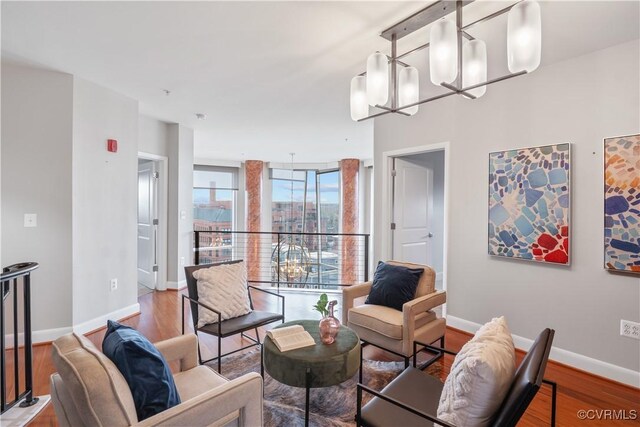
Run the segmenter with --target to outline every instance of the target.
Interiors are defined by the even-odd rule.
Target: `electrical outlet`
[[[110,282],[110,290],[113,291],[117,290],[118,285],[118,281],[117,278],[112,278]]]
[[[24,214],[24,227],[37,227],[37,214]]]
[[[622,319],[620,326],[620,335],[627,337],[634,338],[640,340],[640,323],[626,320]]]

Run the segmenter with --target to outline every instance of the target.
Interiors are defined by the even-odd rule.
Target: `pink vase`
[[[334,343],[339,330],[340,324],[339,320],[334,317],[334,307],[337,301],[331,301],[329,304],[330,311],[329,315],[322,318],[319,323],[319,330],[322,343],[329,345]]]

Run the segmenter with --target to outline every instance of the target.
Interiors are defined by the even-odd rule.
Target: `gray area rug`
[[[356,385],[358,381],[357,373],[353,378],[337,386],[311,389],[310,396],[310,425],[318,427],[342,427],[355,425],[354,419],[356,411]],[[305,389],[287,386],[278,382],[265,373],[264,406],[264,422],[266,427],[283,427],[304,426]],[[364,360],[363,382],[375,390],[381,390],[404,369],[404,362],[385,362]],[[237,354],[225,357],[222,362],[223,375],[229,379],[233,379],[249,372],[260,372],[260,351],[256,349],[241,354]],[[439,364],[437,363],[426,371],[434,375],[439,375]],[[370,396],[365,392],[363,401],[369,400]],[[213,363],[212,368],[216,369],[217,365]]]

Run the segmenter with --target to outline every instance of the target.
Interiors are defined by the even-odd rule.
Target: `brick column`
[[[245,162],[245,181],[247,196],[246,208],[247,212],[246,216],[247,220],[246,227],[246,231],[253,232],[257,232],[261,231],[261,206],[263,179],[263,171],[264,165],[263,161],[253,160],[249,160]],[[246,257],[245,261],[247,266],[249,280],[260,280],[260,250],[261,242],[260,235],[253,235],[249,234],[247,240]]]
[[[360,164],[360,160],[356,159],[344,159],[340,161],[341,183],[342,225],[342,234],[358,233],[359,229],[358,224],[359,211],[358,213],[359,200],[358,179]],[[354,284],[358,276],[357,268],[358,262],[358,239],[354,237],[342,237],[341,265],[342,267],[341,271],[342,283],[347,284]]]

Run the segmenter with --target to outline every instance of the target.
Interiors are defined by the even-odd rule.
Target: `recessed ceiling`
[[[170,122],[179,122],[195,130],[195,158],[287,161],[289,152],[296,152],[296,162],[328,162],[348,157],[371,158],[373,150],[373,121],[355,123],[350,120],[348,90],[351,77],[363,70],[367,55],[377,50],[389,53],[389,43],[378,36],[380,31],[425,6],[430,2],[27,2],[2,1],[2,60],[33,64],[73,74],[117,91],[140,101],[141,113]],[[639,2],[557,2],[542,2],[543,24],[543,53],[542,66],[640,37]],[[485,39],[489,48],[490,78],[505,72],[506,16],[502,17],[473,29],[473,35]],[[464,9],[466,22],[489,11],[495,11],[510,3],[491,1],[477,1]],[[406,59],[421,70],[422,93],[438,92],[428,82],[426,55],[425,50]],[[423,30],[402,40],[400,50],[407,49],[426,37]],[[196,120],[196,113],[206,114],[206,120]]]

